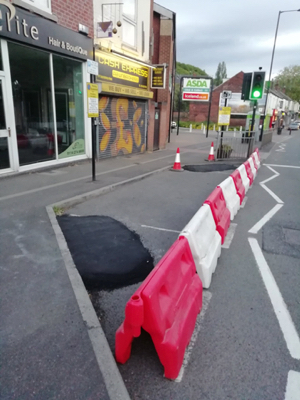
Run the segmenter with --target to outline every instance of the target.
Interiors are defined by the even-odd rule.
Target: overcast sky
[[[177,61],[194,65],[203,69],[209,74],[214,76],[219,62],[225,61],[227,69],[227,74],[230,78],[240,71],[251,72],[261,66],[269,74],[271,58],[278,15],[278,11],[300,9],[300,1],[294,0],[205,0],[154,0],[159,4],[175,12],[177,19]],[[281,14],[274,59],[272,78],[286,66],[295,65],[300,65],[300,12],[290,12]]]

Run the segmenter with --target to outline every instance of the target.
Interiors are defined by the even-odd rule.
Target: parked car
[[[288,130],[298,130],[299,128],[299,123],[294,121],[295,122],[291,122],[288,127]]]
[[[173,128],[177,128],[177,124],[174,120],[173,122],[172,120],[171,125],[172,130]]]

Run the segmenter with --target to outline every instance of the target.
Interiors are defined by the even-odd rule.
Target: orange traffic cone
[[[214,144],[212,141],[210,151],[208,158],[208,161],[215,161],[214,150]]]
[[[173,167],[172,169],[171,167],[171,170],[176,171],[183,171],[182,167],[181,169],[180,154],[180,150],[181,149],[177,148],[176,156],[175,157],[175,161]]]

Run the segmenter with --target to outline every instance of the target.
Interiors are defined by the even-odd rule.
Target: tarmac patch
[[[230,164],[210,163],[209,164],[199,165],[185,165],[182,169],[192,172],[215,172],[231,170],[235,170],[238,166]]]
[[[266,225],[263,229],[263,250],[269,253],[286,255],[295,258],[300,258],[300,228],[299,224],[290,223],[289,226],[283,226],[272,224]]]
[[[130,230],[122,223],[108,216],[84,216],[82,217],[67,215],[56,217],[64,235],[75,264],[82,278],[85,285],[88,290],[98,289],[114,289],[126,286],[143,281],[154,267],[153,259],[150,253],[143,245],[138,234]]]

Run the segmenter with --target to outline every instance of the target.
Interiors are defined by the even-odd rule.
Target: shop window
[[[124,0],[123,9],[123,21],[122,32],[123,42],[128,45],[134,48],[136,48],[137,22],[137,13],[136,0]]]
[[[31,5],[35,7],[41,9],[39,10],[45,11],[51,13],[51,0],[22,0],[22,1]]]
[[[52,101],[48,97],[48,93],[50,89],[50,57],[49,53],[44,52],[20,45],[14,43],[8,42],[9,57],[11,74],[15,118],[16,124],[17,139],[20,165],[27,165],[33,163],[55,159],[55,147],[56,143],[55,136],[53,118]]]
[[[0,169],[10,168],[9,156],[8,147],[8,141],[6,137],[0,137]],[[2,87],[2,82],[0,79],[0,131],[6,129],[5,111],[4,106],[4,101]]]
[[[82,69],[82,63],[59,56],[53,55],[54,84],[55,88],[55,102],[58,143],[58,152],[59,158],[64,158],[72,156],[85,154],[84,127],[83,92]]]
[[[3,70],[2,56],[1,45],[0,47],[0,70]],[[1,44],[1,40],[0,43]]]

